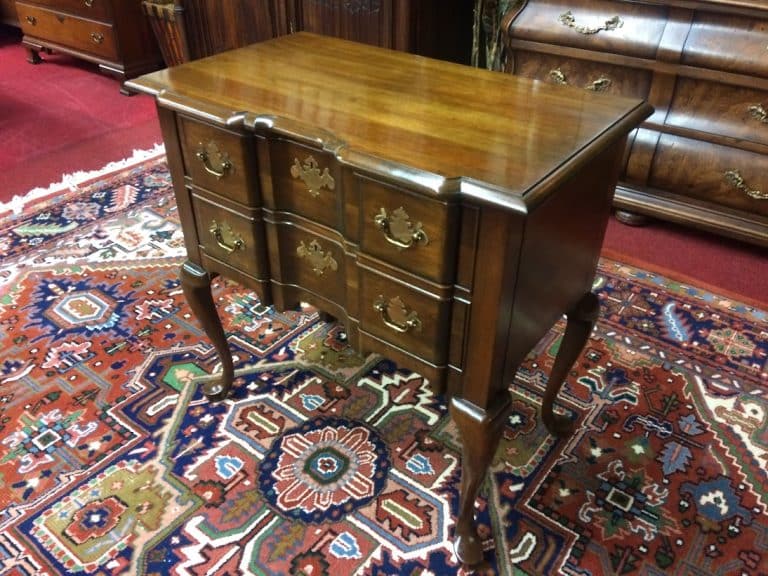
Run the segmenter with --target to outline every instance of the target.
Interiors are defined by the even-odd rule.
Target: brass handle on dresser
[[[768,192],[764,192],[760,190],[752,189],[747,185],[739,171],[740,170],[729,170],[724,173],[725,180],[738,190],[751,198],[758,200],[763,200],[768,199]]]
[[[201,161],[206,172],[214,176],[218,179],[220,179],[225,176],[227,172],[232,168],[232,164],[226,156],[215,147],[215,151],[219,157],[218,165],[219,164],[218,169],[212,165],[207,151],[204,148],[199,150],[195,154],[196,158]]]
[[[596,92],[602,92],[612,85],[612,79],[602,76],[584,86],[584,89]],[[569,85],[567,78],[563,72],[558,68],[550,71],[549,76],[550,80],[555,84],[562,85]]]
[[[374,216],[374,222],[383,233],[386,240],[400,249],[410,248],[415,244],[427,245],[429,241],[428,237],[422,228],[421,222],[411,223],[410,218],[402,206],[393,211],[391,215],[387,214],[386,209],[382,207],[379,213]]]
[[[27,16],[26,17],[26,21],[31,25],[36,25],[37,21],[36,17],[34,16],[29,15]]]
[[[84,0],[84,5],[89,8],[92,7],[93,3],[93,0]]]
[[[416,312],[408,309],[399,297],[395,297],[387,301],[383,295],[379,295],[373,305],[374,309],[380,313],[382,320],[386,326],[399,333],[406,333],[412,330],[420,332],[422,328],[422,324]]]
[[[220,225],[214,218],[209,227],[209,231],[214,237],[218,246],[223,249],[226,253],[230,254],[245,247],[245,243],[241,236],[235,233],[228,224]],[[232,239],[229,243],[225,238],[225,233]]]
[[[91,40],[95,43],[98,44],[102,44],[104,40],[104,38],[103,34],[95,32],[92,32],[90,35]]]
[[[309,194],[315,198],[319,196],[321,188],[327,188],[334,191],[335,185],[335,180],[330,174],[327,167],[321,171],[318,163],[313,156],[308,156],[302,164],[297,158],[294,158],[294,162],[290,169],[290,173],[294,179],[298,178],[302,180],[307,187]]]
[[[323,252],[321,245],[314,239],[310,241],[308,246],[302,241],[297,247],[296,252],[299,257],[307,259],[311,265],[315,273],[319,276],[323,275],[327,268],[335,272],[338,268],[338,264],[330,252]]]
[[[603,25],[596,27],[589,27],[582,25],[577,25],[574,16],[570,10],[558,16],[559,21],[564,25],[575,30],[577,32],[584,35],[593,35],[603,31],[611,31],[623,26],[623,20],[617,15],[605,21]]]
[[[768,123],[768,113],[762,104],[758,104],[750,106],[748,110],[753,118],[763,123]]]

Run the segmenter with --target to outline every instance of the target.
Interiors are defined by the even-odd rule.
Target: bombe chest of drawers
[[[140,0],[19,0],[15,3],[19,22],[24,33],[23,44],[27,47],[30,63],[41,63],[40,51],[53,50],[97,63],[101,70],[123,80],[162,67],[162,57],[148,21],[142,12]]]
[[[502,26],[508,51],[507,72],[552,83],[568,84],[599,93],[646,98],[656,112],[632,135],[615,200],[619,218],[632,223],[647,215],[676,222],[768,247],[768,4],[763,0],[522,0],[506,16]]]
[[[556,418],[551,407],[564,377],[584,345],[597,314],[597,300],[590,292],[627,134],[652,111],[642,100],[603,96],[336,39],[301,32],[139,77],[126,85],[156,96],[188,257],[180,272],[185,295],[222,361],[221,377],[203,386],[211,399],[224,398],[233,382],[233,363],[211,293],[211,276],[220,273],[253,289],[264,303],[285,309],[307,301],[345,324],[349,342],[360,351],[380,353],[425,375],[437,391],[451,394],[451,413],[462,434],[463,448],[461,500],[454,545],[460,560],[472,565],[483,558],[473,519],[474,501],[494,451],[511,402],[507,390],[521,361],[558,318],[568,313],[567,330],[544,395],[542,416],[552,433],[567,433],[569,423]]]

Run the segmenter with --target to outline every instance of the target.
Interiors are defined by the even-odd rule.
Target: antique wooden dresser
[[[23,43],[28,49],[30,62],[39,64],[41,50],[55,50],[97,63],[100,69],[122,80],[162,67],[162,57],[149,25],[141,10],[141,0],[17,0],[16,7],[19,21],[24,34]]]
[[[305,31],[342,38],[468,64],[471,52],[473,0],[453,0],[450,5],[442,0],[287,0],[144,0],[143,5],[161,46],[166,64],[170,66],[296,31]]]
[[[596,92],[647,98],[656,113],[632,134],[615,199],[619,217],[633,222],[637,215],[651,215],[768,246],[768,4],[763,0],[530,0],[520,3],[508,13],[503,24],[509,54],[507,71],[557,84],[569,84]]]
[[[597,314],[597,298],[590,292],[627,134],[652,112],[641,100],[609,97],[332,38],[299,32],[130,80],[127,86],[156,96],[188,257],[180,273],[187,300],[222,358],[223,374],[203,389],[213,399],[225,397],[233,381],[233,363],[210,290],[211,275],[223,274],[253,288],[263,302],[285,309],[307,301],[345,324],[349,342],[360,350],[378,352],[425,375],[438,392],[449,389],[452,414],[463,437],[463,481],[455,545],[459,558],[472,565],[483,557],[473,520],[474,500],[497,443],[511,401],[507,390],[522,359],[563,313],[568,313],[567,332],[544,395],[542,416],[552,433],[567,433],[570,423],[556,418],[551,407],[564,377],[586,341]]]

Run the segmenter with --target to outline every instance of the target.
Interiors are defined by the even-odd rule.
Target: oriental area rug
[[[433,575],[473,573],[458,565],[451,548],[460,473],[459,441],[443,398],[434,395],[425,379],[378,356],[360,357],[344,344],[339,325],[324,322],[313,308],[276,312],[233,283],[220,280],[213,289],[238,366],[252,367],[224,402],[210,404],[190,379],[216,370],[217,358],[186,304],[176,274],[185,252],[166,164],[162,156],[42,201],[0,221],[0,575],[213,575]],[[613,260],[602,259],[593,289],[601,301],[601,319],[562,391],[557,409],[577,422],[576,434],[560,441],[547,434],[538,415],[541,397],[565,324],[557,324],[528,356],[510,387],[514,407],[476,510],[488,562],[474,573],[514,575],[697,575],[765,576],[768,572],[768,317],[764,310]]]

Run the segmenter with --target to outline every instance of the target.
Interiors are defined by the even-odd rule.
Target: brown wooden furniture
[[[171,66],[281,35],[303,30],[454,61],[468,63],[471,56],[473,0],[455,0],[449,7],[441,0],[310,0],[144,0],[143,5],[162,48],[166,65]]]
[[[140,0],[17,0],[16,5],[19,20],[24,33],[23,42],[29,53],[29,61],[36,64],[41,62],[40,50],[54,50],[97,63],[100,69],[121,79],[129,78],[162,67],[162,58],[148,23],[142,13]]]
[[[768,4],[762,0],[528,0],[508,13],[504,25],[509,53],[507,70],[519,75],[559,84],[566,83],[603,93],[647,98],[656,113],[630,138],[630,151],[624,163],[615,201],[619,216],[634,222],[636,215],[650,215],[768,246],[768,42]]]
[[[15,26],[19,25],[15,7],[15,0],[0,0],[0,22],[8,25]]]
[[[473,520],[474,500],[497,443],[511,403],[507,390],[522,359],[562,314],[569,312],[567,331],[545,394],[542,417],[551,431],[564,434],[571,423],[557,420],[551,407],[565,374],[583,346],[597,314],[597,301],[590,291],[627,133],[651,112],[642,101],[551,87],[511,76],[301,32],[147,75],[128,83],[131,88],[155,95],[189,258],[180,272],[186,297],[222,359],[223,377],[204,386],[209,398],[225,397],[233,380],[233,364],[210,291],[211,275],[224,274],[254,289],[262,300],[284,310],[306,301],[344,322],[350,343],[360,350],[378,352],[425,375],[439,392],[449,388],[453,416],[464,438],[461,511],[456,530],[456,551],[462,560],[473,565],[483,557]]]

